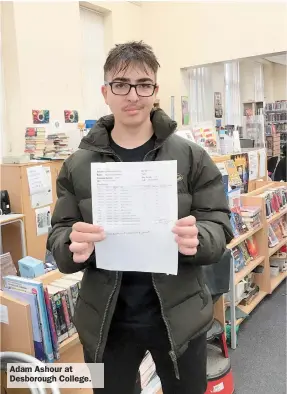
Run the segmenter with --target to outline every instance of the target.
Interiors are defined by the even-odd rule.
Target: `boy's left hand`
[[[197,253],[197,246],[199,245],[198,234],[198,230],[196,224],[196,219],[192,216],[188,216],[177,221],[175,226],[172,231],[176,234],[175,239],[178,244],[179,252],[183,254],[192,256]]]

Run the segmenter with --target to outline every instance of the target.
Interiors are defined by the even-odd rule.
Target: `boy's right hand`
[[[103,229],[99,226],[87,223],[81,222],[76,222],[73,226],[70,236],[71,243],[69,247],[70,250],[73,254],[73,259],[75,263],[84,263],[90,257],[94,250],[94,243],[99,242],[105,239],[105,234]]]

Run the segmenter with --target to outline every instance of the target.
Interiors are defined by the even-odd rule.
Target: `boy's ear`
[[[104,98],[106,104],[108,104],[107,99],[107,86],[103,85],[101,88],[101,91]]]

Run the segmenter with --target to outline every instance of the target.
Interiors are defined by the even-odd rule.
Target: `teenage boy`
[[[161,110],[152,110],[158,92],[157,75],[159,64],[151,48],[141,41],[118,45],[110,51],[104,66],[105,81],[102,92],[105,101],[109,106],[113,115],[102,117],[80,144],[80,148],[64,162],[57,183],[58,198],[52,220],[52,229],[49,235],[48,244],[61,272],[68,273],[84,270],[82,285],[75,310],[74,321],[83,347],[86,362],[105,362],[105,389],[94,390],[96,394],[133,394],[140,364],[148,349],[154,360],[164,394],[204,394],[206,387],[206,332],[210,328],[213,317],[213,306],[210,294],[203,281],[201,266],[219,261],[232,234],[228,216],[229,212],[220,173],[206,152],[198,146],[183,139],[174,133],[177,125]],[[113,272],[97,268],[96,255],[97,243],[105,239],[105,229],[93,224],[91,197],[91,162],[177,160],[178,172],[178,219],[173,230],[179,252],[178,275],[172,275],[132,272]]]

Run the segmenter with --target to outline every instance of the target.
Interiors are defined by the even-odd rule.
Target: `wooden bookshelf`
[[[251,261],[241,270],[237,273],[235,275],[235,285],[239,283],[242,280],[259,265],[263,262],[264,262],[265,256],[261,256],[256,259],[252,261]]]
[[[237,237],[232,240],[227,246],[228,249],[231,249],[243,242],[247,239],[252,236],[264,227],[263,226],[261,223],[261,225],[251,230],[250,230],[244,234]]]
[[[268,218],[266,216],[265,202],[262,194],[269,189],[287,185],[287,183],[262,181],[256,181],[255,185],[256,189],[248,193],[241,196],[241,202],[242,206],[250,206],[259,207],[261,210],[261,226],[258,228],[253,230],[249,233],[244,234],[232,240],[232,241],[227,247],[232,248],[238,245],[250,236],[254,236],[258,249],[259,256],[256,260],[252,261],[239,272],[234,274],[234,286],[238,284],[242,279],[260,265],[263,268],[262,271],[255,274],[255,283],[259,288],[259,292],[249,305],[244,306],[239,302],[236,306],[248,315],[254,310],[267,295],[272,293],[287,277],[287,273],[284,272],[275,277],[271,277],[270,261],[270,257],[278,251],[283,246],[287,244],[287,238],[283,238],[277,245],[272,248],[268,248],[268,229],[269,225],[287,214],[287,206],[279,212]],[[236,340],[235,327],[241,324],[246,318],[242,318],[232,321],[231,337],[232,347],[236,349]],[[235,309],[235,305],[233,302],[233,306]],[[235,295],[235,289],[233,289],[234,293]],[[233,314],[235,316],[235,310]]]
[[[64,353],[72,347],[79,344],[80,343],[79,338],[77,332],[70,337],[68,338],[59,345],[60,355],[64,354]]]
[[[271,217],[267,219],[267,223],[270,224],[281,218],[283,216],[287,214],[287,206],[284,210],[283,208],[282,210]]]
[[[250,304],[245,306],[240,304],[238,306],[243,312],[249,315],[256,307],[265,297],[267,294],[268,293],[260,290],[259,292],[254,298]]]
[[[283,273],[279,273],[279,275],[275,277],[271,277],[271,292],[273,292],[282,282],[283,281],[287,278],[287,272],[281,272]]]
[[[287,238],[283,238],[278,244],[271,248],[269,248],[269,252],[268,253],[269,257],[271,257],[273,255],[287,243]]]

